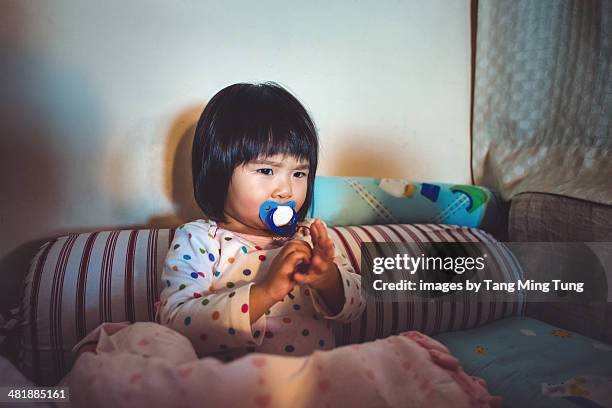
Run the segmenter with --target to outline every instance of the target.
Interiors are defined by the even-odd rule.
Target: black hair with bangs
[[[315,124],[302,104],[290,93],[275,81],[257,84],[241,83],[231,85],[218,92],[208,103],[200,116],[195,133],[192,150],[192,171],[194,194],[197,203],[207,217],[218,222],[226,222],[224,211],[225,203],[233,171],[236,167],[261,157],[267,157],[279,154],[294,157],[309,163],[308,185],[305,201],[298,213],[298,220],[303,221],[311,205],[314,182],[318,158],[318,138]]]

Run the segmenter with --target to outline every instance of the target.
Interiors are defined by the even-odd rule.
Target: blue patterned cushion
[[[330,226],[389,224],[418,223],[445,224],[479,228],[485,216],[498,210],[498,199],[492,192],[481,186],[417,182],[400,179],[385,179],[356,177],[316,176],[313,204],[308,215],[309,218],[322,218]]]

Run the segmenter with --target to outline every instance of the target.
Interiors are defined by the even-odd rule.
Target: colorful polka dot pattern
[[[306,355],[314,350],[334,347],[331,319],[323,319],[322,315],[338,320],[349,319],[360,314],[365,304],[359,292],[359,278],[346,262],[336,262],[340,271],[346,300],[341,311],[332,317],[319,293],[305,286],[298,285],[281,300],[268,310],[255,322],[251,325],[249,301],[250,282],[258,282],[257,275],[265,273],[281,247],[270,250],[265,250],[234,235],[230,231],[214,228],[207,221],[199,220],[187,224],[178,229],[170,248],[162,276],[164,284],[162,309],[169,311],[164,322],[173,324],[172,328],[187,336],[201,355],[227,350],[229,359],[236,356],[235,352],[245,353],[257,351],[296,355]],[[208,225],[208,235],[202,227]]]

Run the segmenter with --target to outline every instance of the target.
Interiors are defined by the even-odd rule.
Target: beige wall
[[[243,1],[113,1],[52,0],[36,2],[5,0],[0,2],[0,193],[0,271],[3,281],[0,304],[7,302],[7,288],[21,277],[29,259],[43,239],[72,231],[139,226],[170,226],[200,216],[191,197],[189,165],[192,131],[200,112],[214,93],[233,82],[274,80],[290,88],[310,111],[321,132],[320,174],[401,177],[424,181],[469,182],[469,1]]]

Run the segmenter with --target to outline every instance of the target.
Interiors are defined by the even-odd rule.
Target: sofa
[[[390,302],[370,301],[360,320],[334,327],[337,346],[373,340],[408,330],[418,330],[439,339],[459,360],[467,373],[486,379],[491,394],[504,396],[505,406],[599,406],[605,397],[598,396],[612,384],[611,308],[609,304],[585,305],[540,302],[532,305],[517,293],[515,297],[496,301],[432,299],[425,301],[412,299]],[[507,204],[495,193],[478,186],[426,183],[395,179],[317,176],[309,218],[322,218],[330,228],[330,234],[336,245],[347,257],[356,271],[360,271],[362,244],[366,242],[476,242],[492,249],[501,273],[513,279],[525,278],[524,272],[511,252],[500,242],[508,241],[612,241],[612,209],[564,197],[550,197],[545,194],[522,194]],[[55,385],[76,360],[70,349],[101,322],[154,321],[154,305],[161,291],[160,275],[164,257],[177,227],[168,229],[120,229],[68,234],[50,239],[38,251],[24,280],[17,324],[11,334],[15,347],[11,361],[32,384]],[[565,227],[571,221],[575,226]]]

